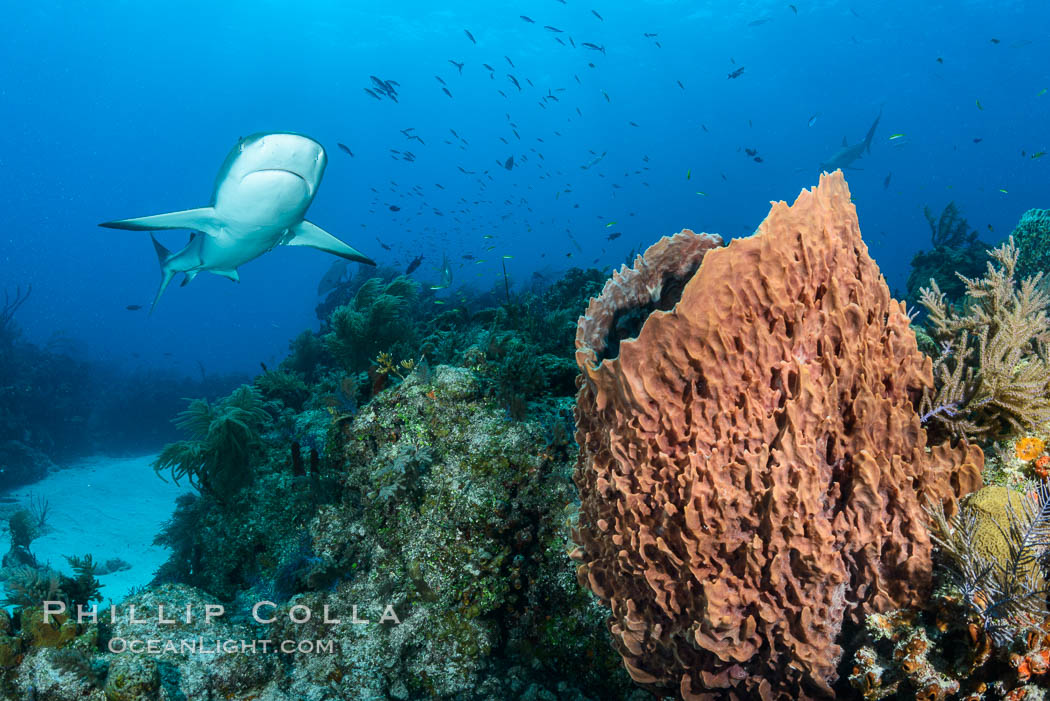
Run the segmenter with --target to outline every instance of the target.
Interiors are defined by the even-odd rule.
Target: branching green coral
[[[191,439],[167,445],[153,464],[156,473],[169,468],[176,485],[183,476],[198,490],[206,490],[218,495],[230,492],[245,485],[250,477],[250,461],[252,450],[260,442],[259,427],[269,418],[257,388],[243,385],[222,401],[214,405],[203,399],[192,400],[188,408],[175,419],[175,425],[191,434]]]
[[[301,375],[293,371],[278,370],[265,372],[255,378],[255,385],[266,398],[280,400],[285,406],[296,411],[301,411],[304,403],[310,396],[310,389]]]
[[[935,280],[920,292],[921,303],[928,309],[930,334],[940,346],[940,352],[934,359],[935,390],[924,395],[921,408],[925,420],[955,436],[974,438],[991,438],[1010,431],[1020,432],[1037,428],[1050,419],[1050,363],[1048,359],[1050,324],[1047,314],[1050,297],[1040,286],[1041,274],[1014,282],[1018,251],[1012,239],[994,251],[984,278],[974,279],[959,276],[966,288],[966,298],[961,310],[948,306]]]
[[[68,604],[71,610],[75,611],[78,605],[86,607],[93,601],[99,601],[103,598],[100,593],[102,584],[95,576],[97,566],[90,554],[83,557],[69,556],[65,558],[75,573],[73,578],[63,577],[63,588],[68,596]]]
[[[362,285],[351,302],[336,309],[331,316],[331,330],[324,338],[326,346],[336,360],[348,371],[357,372],[367,368],[369,361],[381,351],[389,350],[391,345],[398,341],[406,340],[412,332],[411,325],[406,323],[403,318],[408,306],[417,296],[420,286],[408,277],[400,276],[385,284],[381,278],[371,278]]]

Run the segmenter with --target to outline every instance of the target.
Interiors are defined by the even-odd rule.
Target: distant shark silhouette
[[[842,146],[828,161],[819,164],[822,170],[830,172],[840,168],[844,170],[849,168],[852,163],[861,157],[863,153],[870,153],[870,146],[882,113],[880,108],[880,113],[870,128],[864,140],[850,147],[844,136]]]
[[[328,161],[322,145],[307,137],[291,133],[261,133],[242,138],[226,158],[217,176],[211,206],[151,216],[101,223],[102,227],[131,230],[189,229],[193,231],[188,244],[180,251],[171,253],[151,235],[161,266],[162,282],[151,307],[151,312],[176,273],[185,273],[182,286],[193,280],[200,271],[207,271],[239,282],[237,268],[280,245],[313,247],[349,260],[375,265],[372,260],[304,218],[323,176]]]

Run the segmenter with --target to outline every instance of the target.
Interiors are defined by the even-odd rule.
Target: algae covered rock
[[[19,637],[6,634],[0,634],[0,668],[9,669],[18,665],[21,660],[22,645],[22,641]]]
[[[28,652],[17,669],[6,698],[31,699],[46,699],[50,701],[107,701],[100,678],[103,668],[95,665],[90,655],[74,649],[39,648]]]
[[[32,647],[46,647],[59,648],[75,639],[82,630],[78,628],[77,623],[66,614],[49,615],[45,617],[43,608],[38,606],[27,606],[22,609],[20,614],[21,634],[27,646]]]
[[[109,667],[104,690],[107,701],[144,701],[155,698],[161,684],[160,674],[156,662],[150,657],[145,655],[123,654],[115,657]]]
[[[603,612],[597,603],[578,587],[567,552],[567,522],[574,512],[574,491],[570,480],[568,443],[556,438],[566,430],[540,421],[510,421],[505,410],[484,395],[483,381],[468,369],[439,366],[428,373],[414,372],[402,383],[377,395],[332,441],[346,478],[340,501],[322,506],[310,526],[312,549],[338,576],[327,590],[304,593],[281,607],[269,638],[334,642],[338,653],[327,655],[296,651],[292,656],[290,692],[308,696],[311,688],[326,687],[340,698],[517,698],[528,688],[536,698],[622,698],[632,690],[625,673],[604,642]],[[291,606],[304,606],[315,613],[307,624],[290,622]],[[338,623],[325,624],[320,613],[326,606]]]
[[[171,698],[239,698],[260,692],[280,677],[277,655],[271,649],[258,646],[243,648],[259,638],[242,613],[200,591],[183,585],[164,585],[128,598],[117,607],[107,648],[122,662],[112,668],[106,681],[106,694],[121,694],[137,688],[148,688],[155,678],[148,664],[137,662],[133,642],[155,641],[154,648],[147,651],[155,669],[159,670],[162,684]],[[223,606],[223,612],[208,619],[207,606]],[[163,669],[176,671],[170,675],[164,675]],[[135,696],[116,696],[131,699]]]

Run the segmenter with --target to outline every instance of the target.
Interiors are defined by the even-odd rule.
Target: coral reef
[[[911,270],[906,285],[908,307],[918,304],[921,288],[934,279],[950,303],[962,299],[966,288],[956,275],[977,276],[983,271],[989,259],[987,250],[991,247],[978,239],[976,231],[970,230],[966,220],[961,215],[954,202],[949,202],[937,218],[928,207],[924,207],[924,215],[930,225],[932,250],[918,252],[911,261]]]
[[[522,420],[514,420],[486,394],[487,376],[462,368],[388,365],[402,377],[349,417],[310,409],[326,390],[322,381],[293,423],[320,415],[325,429],[316,466],[301,453],[299,469],[280,429],[262,429],[264,447],[254,467],[254,482],[219,502],[208,492],[184,499],[159,542],[174,547],[157,581],[180,582],[219,597],[232,610],[247,610],[259,599],[279,602],[278,621],[259,634],[271,639],[313,640],[337,644],[340,655],[299,653],[289,656],[276,676],[275,698],[457,698],[464,699],[521,698],[612,699],[629,697],[634,691],[614,652],[604,642],[603,610],[576,582],[566,548],[568,519],[575,513],[569,436],[559,412],[533,407]],[[342,625],[291,624],[287,616],[293,605],[343,612]],[[400,625],[374,623],[388,602],[402,619]],[[372,625],[351,624],[349,612],[355,604]],[[287,408],[272,423],[283,424]],[[294,436],[315,431],[304,426]]]
[[[1012,233],[1012,238],[1017,243],[1018,251],[1017,274],[1022,277],[1031,276],[1050,270],[1050,210],[1044,209],[1031,209],[1024,213]]]
[[[921,291],[921,301],[928,311],[929,334],[940,346],[934,361],[935,388],[926,388],[921,406],[924,421],[935,432],[958,437],[989,439],[1040,427],[1050,419],[1050,359],[1047,352],[1050,339],[1050,318],[1047,313],[1050,296],[1040,285],[1042,274],[1016,280],[1018,249],[1012,239],[993,251],[985,276],[979,279],[961,278],[965,284],[967,304],[959,308],[948,305],[935,280]]]
[[[793,206],[777,202],[754,236],[717,248],[718,239],[685,232],[651,247],[635,269],[618,272],[580,322],[576,357],[583,375],[577,400],[579,456],[575,477],[582,501],[577,541],[578,578],[610,608],[610,633],[633,679],[653,689],[687,698],[807,698],[832,696],[841,652],[837,639],[843,622],[859,623],[865,614],[924,601],[931,587],[931,543],[922,506],[930,500],[954,513],[957,498],[979,487],[983,453],[964,442],[927,449],[915,405],[923,388],[932,385],[931,362],[919,352],[902,304],[894,301],[864,245],[845,180],[837,173],[822,176],[819,187],[801,194]],[[617,328],[639,305],[647,310],[637,339],[619,340]]]
[[[1050,522],[1050,487],[1045,482],[1022,494],[999,486],[986,487],[965,497],[958,512],[949,520],[939,508],[931,508],[931,530],[937,549],[938,578],[943,580],[931,600],[918,607],[867,616],[864,639],[854,655],[850,683],[866,699],[896,698],[994,700],[1040,699],[1045,695],[1050,658],[1050,619],[1047,614],[1046,560]]]

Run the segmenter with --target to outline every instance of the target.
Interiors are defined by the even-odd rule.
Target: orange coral
[[[1038,477],[1043,480],[1050,478],[1050,456],[1043,454],[1035,461],[1035,472]]]
[[[1036,437],[1025,437],[1018,440],[1015,444],[1015,456],[1019,459],[1025,461],[1030,461],[1038,457],[1044,451],[1045,445],[1044,441]]]
[[[581,370],[576,412],[580,455],[574,478],[582,500],[577,542],[578,578],[609,606],[613,640],[635,682],[688,699],[793,699],[831,696],[841,650],[835,642],[844,619],[859,622],[866,613],[922,603],[930,585],[931,547],[922,505],[937,500],[953,513],[957,497],[979,487],[983,453],[964,442],[927,449],[914,402],[932,382],[931,361],[919,352],[902,304],[894,301],[862,241],[845,180],[837,173],[823,176],[817,189],[803,192],[793,206],[777,202],[755,235],[718,248],[718,237],[683,232],[653,245],[632,269],[616,273],[579,323],[576,358]],[[649,313],[636,338],[620,341],[613,336],[636,306]]]

